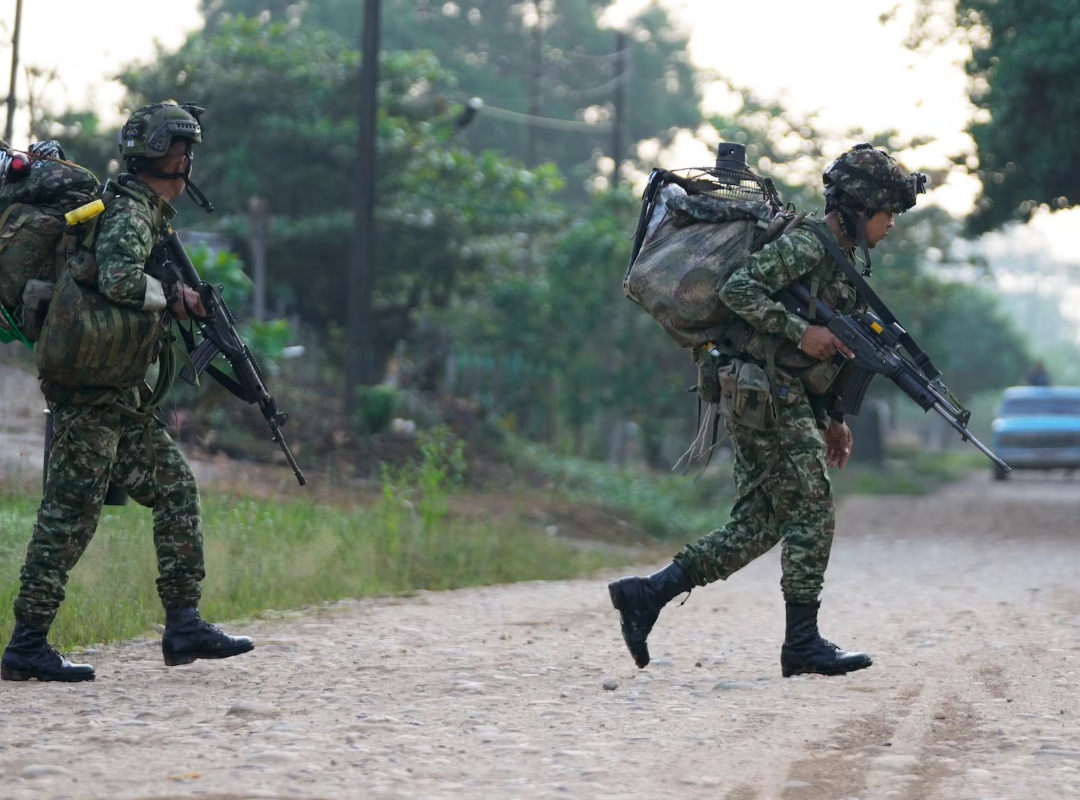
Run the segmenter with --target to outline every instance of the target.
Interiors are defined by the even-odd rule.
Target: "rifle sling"
[[[901,343],[912,357],[919,368],[929,379],[934,380],[941,374],[929,357],[899,323],[897,319],[841,250],[837,244],[821,230],[817,224],[810,224],[806,226],[819,240],[845,275],[852,283],[857,292],[880,317],[887,324],[895,324],[905,331],[899,338]]]

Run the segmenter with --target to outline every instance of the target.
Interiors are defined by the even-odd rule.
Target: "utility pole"
[[[362,63],[360,77],[354,233],[348,283],[348,344],[345,362],[345,410],[350,419],[356,410],[356,390],[359,386],[372,383],[374,379],[374,323],[372,316],[373,269],[375,228],[374,219],[376,164],[376,124],[381,0],[364,0],[364,18],[361,40]]]
[[[12,60],[9,91],[7,102],[7,115],[4,138],[6,142],[10,144],[13,136],[13,129],[16,100],[16,86],[18,70],[18,63],[22,8],[22,0],[16,0],[15,20],[12,41]]]
[[[529,86],[530,90],[529,105],[529,115],[533,118],[539,117],[542,112],[542,95],[541,91],[542,77],[542,50],[543,22],[541,7],[539,2],[534,2],[533,6],[536,14],[536,21],[533,28],[529,66]],[[528,167],[535,167],[538,161],[538,129],[531,118],[526,127],[527,136],[525,161]]]
[[[251,248],[254,286],[253,307],[254,318],[260,322],[267,321],[266,298],[267,279],[266,272],[270,214],[269,203],[263,198],[254,195],[249,201],[248,223],[249,227],[249,243]]]
[[[620,177],[620,168],[624,157],[623,150],[625,115],[625,103],[626,85],[628,81],[628,60],[626,50],[627,36],[622,30],[616,33],[615,83],[613,101],[613,128],[612,155],[614,162],[613,184],[618,185]]]

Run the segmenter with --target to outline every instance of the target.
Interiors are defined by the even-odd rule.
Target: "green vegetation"
[[[613,468],[593,460],[559,455],[539,446],[519,442],[513,449],[520,465],[536,472],[553,482],[554,491],[574,502],[599,504],[635,523],[645,533],[662,541],[685,542],[726,524],[734,495],[731,462],[716,462],[698,479],[692,477],[700,472],[700,465],[692,466],[687,476],[633,468]],[[944,485],[986,468],[986,459],[980,453],[957,450],[931,454],[893,446],[882,469],[851,462],[844,470],[829,470],[837,499],[856,494],[887,495],[923,495],[938,490]]]
[[[883,468],[873,468],[856,463],[850,464],[843,470],[830,470],[830,476],[838,499],[854,494],[871,495],[922,495],[934,492],[946,484],[960,479],[974,472],[984,471],[989,463],[981,453],[956,450],[938,453],[898,452],[894,448]]]
[[[236,619],[273,609],[289,609],[336,599],[528,580],[568,578],[626,560],[598,550],[581,548],[526,527],[524,522],[507,528],[487,521],[461,521],[448,514],[447,502],[463,464],[458,445],[432,437],[421,445],[423,459],[418,465],[385,472],[380,497],[341,507],[302,501],[268,501],[206,492],[203,499],[207,578],[203,585],[202,612],[210,620]],[[62,647],[127,638],[143,634],[162,614],[155,588],[156,569],[148,511],[134,505],[107,509],[93,542],[71,575],[67,597],[53,629],[52,642]],[[18,589],[18,571],[36,511],[37,498],[0,491],[0,640],[6,641],[12,627],[11,603]]]
[[[700,466],[692,467],[689,475],[667,474],[635,468],[615,468],[593,460],[556,454],[542,447],[520,441],[513,449],[520,466],[534,471],[553,482],[555,491],[573,502],[599,503],[635,522],[648,535],[667,541],[688,541],[722,525],[727,521],[729,508],[734,497],[730,464],[717,464],[698,480],[691,477],[700,471]]]
[[[1076,0],[918,0],[911,46],[932,48],[947,39],[959,39],[971,49],[965,67],[970,78],[968,96],[977,110],[967,128],[976,146],[977,160],[966,165],[983,187],[975,211],[967,220],[968,233],[979,234],[1016,221],[1027,222],[1039,208],[1053,210],[1073,206],[1080,195],[1080,175],[1072,166],[1080,155],[1080,144],[1072,133],[1080,122],[1080,111],[1074,97],[1075,77],[1080,66],[1080,28],[1065,21],[1076,17]],[[955,162],[966,163],[960,155]]]

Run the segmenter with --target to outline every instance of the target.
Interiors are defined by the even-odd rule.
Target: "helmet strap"
[[[198,206],[208,213],[214,212],[214,206],[202,192],[189,178],[185,177],[186,188],[186,192],[189,198]]]
[[[190,176],[192,169],[192,156],[189,148],[187,155],[187,166],[184,172],[177,172],[169,173],[152,170],[140,170],[141,173],[161,179],[170,180],[181,179],[185,180],[185,190],[189,198],[198,206],[210,214],[214,209],[212,204],[200,189],[191,181]]]
[[[856,219],[857,239],[858,245],[861,249],[864,260],[863,277],[869,277],[872,275],[872,264],[868,244],[866,238],[866,229],[867,221],[865,213],[860,213]]]

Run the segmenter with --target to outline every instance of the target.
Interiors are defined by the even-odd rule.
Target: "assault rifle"
[[[170,231],[168,235],[156,248],[148,272],[168,287],[178,282],[199,292],[206,314],[203,318],[190,313],[202,336],[202,341],[196,344],[192,332],[183,326],[179,326],[190,356],[191,365],[181,368],[179,375],[188,384],[197,385],[199,376],[205,371],[237,397],[251,404],[257,403],[270,428],[274,440],[282,450],[300,485],[306,485],[307,481],[294,458],[281,432],[289,417],[289,413],[278,411],[274,397],[267,390],[263,373],[250,350],[237,331],[235,319],[222,297],[221,288],[201,280],[175,231]],[[219,354],[224,356],[232,368],[235,378],[220,370],[211,363]]]
[[[886,322],[870,311],[847,315],[836,314],[816,298],[811,298],[809,290],[802,283],[796,283],[775,296],[790,311],[805,319],[813,319],[822,323],[856,355],[852,360],[838,352],[836,359],[850,362],[853,368],[841,391],[839,410],[845,413],[858,414],[870,384],[876,375],[884,375],[925,411],[933,410],[945,419],[961,436],[963,441],[969,441],[990,459],[1002,472],[1012,471],[1009,466],[967,430],[971,414],[949,391],[940,380],[939,373],[929,377],[901,353],[901,348],[911,339],[897,321]],[[815,315],[809,314],[813,302]],[[932,365],[928,358],[923,362]]]

